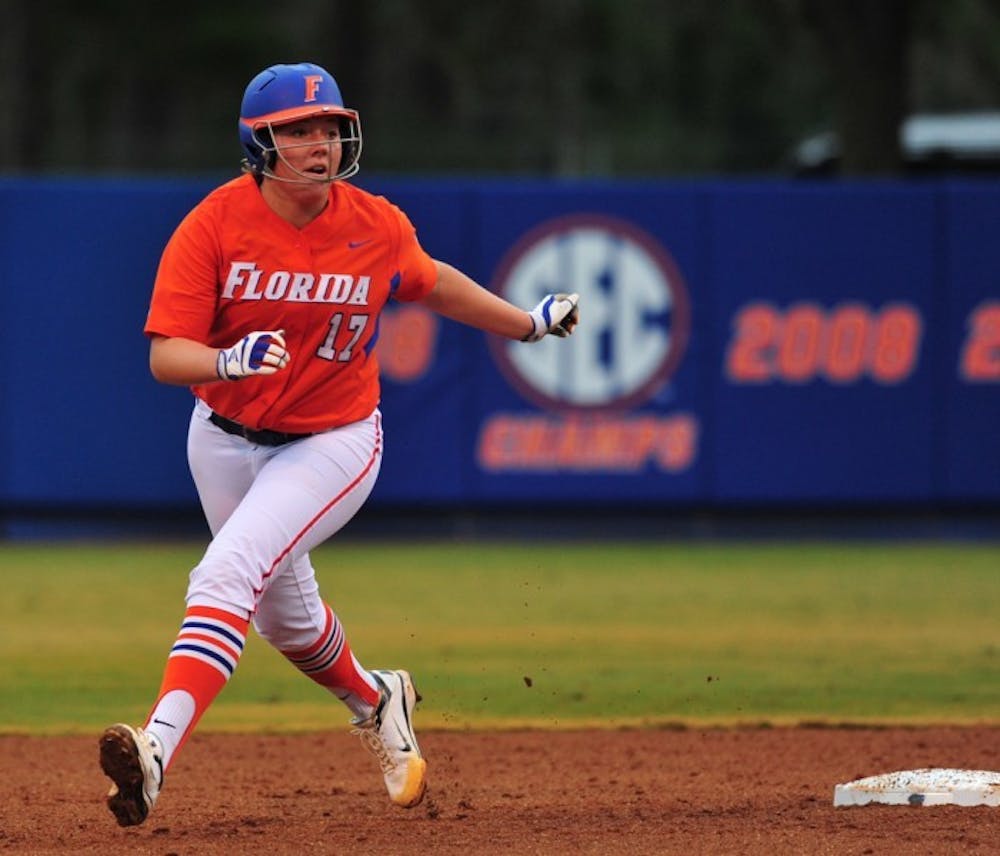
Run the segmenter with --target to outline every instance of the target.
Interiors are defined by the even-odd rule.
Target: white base
[[[835,785],[833,806],[847,806],[877,804],[922,806],[949,805],[970,806],[1000,806],[1000,772],[973,770],[931,768],[903,771],[862,778],[849,783]]]

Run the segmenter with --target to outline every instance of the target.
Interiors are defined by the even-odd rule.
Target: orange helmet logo
[[[306,75],[304,79],[305,81],[305,102],[311,102],[316,100],[322,76],[320,75]]]

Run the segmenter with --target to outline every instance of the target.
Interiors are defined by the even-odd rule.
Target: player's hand
[[[562,338],[570,335],[579,322],[579,295],[575,293],[570,294],[558,293],[547,295],[529,314],[534,326],[534,330],[521,341],[536,342],[550,334]]]
[[[275,331],[256,331],[248,334],[233,346],[219,351],[217,361],[217,374],[221,380],[234,381],[251,375],[270,375],[284,369],[289,362],[290,356],[286,348],[282,330]]]

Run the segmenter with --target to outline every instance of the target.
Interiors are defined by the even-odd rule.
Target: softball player
[[[371,493],[379,470],[383,445],[376,351],[379,315],[388,300],[417,301],[444,316],[500,336],[533,343],[548,334],[569,336],[578,320],[577,295],[551,294],[529,312],[512,305],[421,249],[410,221],[400,209],[343,181],[357,173],[363,138],[357,112],[344,106],[336,81],[320,66],[306,63],[270,66],[249,82],[238,119],[246,173],[214,190],[186,216],[168,242],[157,273],[146,325],[152,374],[159,382],[190,386],[195,396],[187,443],[189,464],[213,539],[189,578],[184,619],[165,666],[161,687],[142,728],[115,723],[99,737],[100,765],[113,783],[106,802],[121,826],[143,823],[156,801],[172,761],[238,664],[250,624],[297,668],[341,699],[353,715],[353,728],[378,760],[391,801],[405,808],[417,805],[425,792],[426,768],[412,726],[418,696],[408,672],[401,670],[366,670],[356,658],[335,612],[321,597],[309,552],[347,524]]]

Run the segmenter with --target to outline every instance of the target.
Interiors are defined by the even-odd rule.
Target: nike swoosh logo
[[[394,723],[396,727],[397,732],[401,739],[402,743],[401,750],[404,752],[409,752],[413,751],[411,746],[407,737],[399,726],[398,723]]]
[[[176,726],[170,723],[164,721],[154,717],[153,722],[155,723],[163,725],[172,729],[176,729]]]
[[[371,243],[372,239],[356,241],[348,241],[348,249],[356,249],[367,244]]]

